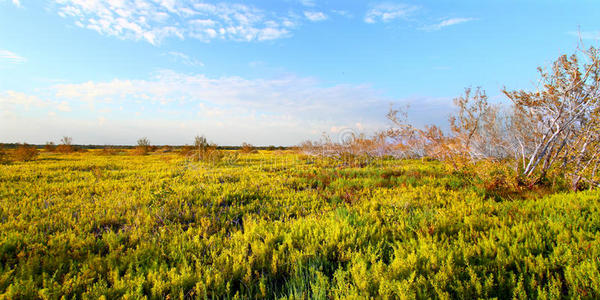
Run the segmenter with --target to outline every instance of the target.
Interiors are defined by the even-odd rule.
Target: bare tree
[[[543,178],[550,168],[561,162],[561,166],[572,179],[572,187],[576,190],[582,178],[594,185],[598,185],[594,178],[598,163],[599,138],[600,96],[600,59],[598,50],[592,47],[586,50],[577,50],[583,57],[583,63],[576,54],[569,57],[564,55],[554,62],[549,70],[539,69],[541,79],[537,91],[510,91],[503,89],[504,94],[515,104],[511,131],[518,146],[517,159],[521,162],[522,174],[527,177],[539,174],[538,178]],[[585,173],[592,170],[591,174]]]
[[[194,139],[194,145],[197,150],[201,152],[205,151],[210,145],[205,136],[203,135],[201,136],[197,135]]]
[[[62,145],[66,145],[68,146],[72,145],[72,137],[67,136],[63,136],[62,140],[61,138],[61,143]]]
[[[506,134],[506,119],[501,114],[501,108],[497,105],[491,105],[485,92],[479,88],[473,90],[467,87],[463,96],[454,99],[454,103],[458,110],[456,114],[450,117],[451,132],[458,152],[463,153],[472,161],[483,159],[502,159],[511,155]]]
[[[144,155],[148,154],[149,151],[150,153],[151,145],[150,140],[146,137],[144,137],[137,140],[137,146],[135,150],[135,154],[140,155]]]
[[[70,153],[75,151],[76,150],[74,146],[73,148],[72,142],[72,138],[67,136],[63,136],[62,140],[61,138],[61,144],[55,149],[59,152],[64,153]]]

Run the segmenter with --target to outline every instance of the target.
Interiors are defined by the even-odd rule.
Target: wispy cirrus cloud
[[[596,31],[572,31],[568,33],[573,36],[579,37],[584,40],[600,40],[600,30]]]
[[[419,10],[419,6],[405,4],[391,3],[381,3],[374,6],[368,10],[363,20],[367,23],[388,22],[398,19],[406,19],[415,12]]]
[[[171,51],[167,52],[167,54],[176,60],[180,62],[189,66],[201,67],[205,64],[192,57],[184,53],[179,52],[175,51]]]
[[[83,83],[54,85],[52,89],[56,98],[91,103],[115,103],[124,102],[133,103],[137,101],[147,103],[185,103],[186,105],[203,103],[210,106],[228,106],[274,113],[291,113],[309,118],[330,115],[332,111],[347,110],[340,115],[359,115],[365,107],[379,102],[386,107],[390,100],[368,85],[344,85],[322,86],[318,80],[307,77],[286,76],[275,79],[248,79],[236,76],[212,78],[202,74],[190,75],[166,70],[157,73],[151,79],[145,80],[115,79],[111,81],[97,82],[92,81]],[[351,113],[357,106],[361,108]]]
[[[10,2],[14,5],[18,7],[21,7],[21,3],[20,0],[10,0]],[[7,1],[5,0],[0,0],[0,3],[3,2]]]
[[[299,0],[299,1],[303,6],[312,7],[316,6],[316,4],[315,0]]]
[[[317,22],[327,20],[328,18],[329,17],[322,12],[314,11],[304,11],[304,14],[307,19],[313,22]]]
[[[60,16],[74,19],[76,25],[80,27],[90,29],[104,35],[118,37],[124,39],[143,40],[155,45],[160,43],[164,38],[175,37],[181,39],[192,38],[208,42],[215,39],[239,41],[261,41],[278,39],[290,36],[295,23],[289,16],[280,16],[274,13],[265,11],[250,5],[225,3],[214,4],[192,1],[152,0],[120,1],[98,0],[54,0]]]
[[[0,64],[3,63],[16,64],[24,63],[28,60],[22,56],[10,51],[0,49]]]
[[[430,31],[435,31],[440,30],[446,27],[464,23],[476,20],[475,18],[448,18],[438,23],[425,26],[421,27],[421,30]]]

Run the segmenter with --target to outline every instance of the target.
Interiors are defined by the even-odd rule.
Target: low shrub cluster
[[[31,161],[36,159],[39,154],[39,153],[38,149],[34,146],[33,146],[25,144],[18,146],[13,153],[13,156],[14,160],[19,161]]]
[[[121,153],[122,152],[120,149],[114,148],[106,147],[102,149],[101,150],[96,152],[99,155],[117,155]]]
[[[475,169],[458,171],[439,161],[385,159],[361,168],[335,166],[289,153],[242,155],[235,164],[220,164],[211,169],[185,167],[186,158],[171,154],[139,156],[53,155],[55,159],[0,166],[0,260],[0,298],[14,299],[31,298],[190,298],[213,299],[395,298],[533,298],[548,299],[571,298],[594,299],[600,297],[600,260],[600,199],[598,191],[566,192],[560,184],[546,190],[527,190],[512,181],[512,168],[484,162]]]
[[[258,151],[254,146],[248,143],[244,142],[241,146],[239,150],[242,153],[257,153]]]
[[[4,149],[3,145],[0,145],[0,164],[4,164],[4,163],[8,162],[8,156]]]

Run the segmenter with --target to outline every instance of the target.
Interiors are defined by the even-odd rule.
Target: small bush
[[[75,152],[76,149],[72,146],[72,138],[67,136],[64,136],[61,140],[61,144],[56,147],[56,151],[62,153],[70,153]]]
[[[63,144],[56,146],[56,151],[62,153],[71,153],[75,151],[74,147],[71,145],[61,145]]]
[[[55,152],[56,150],[56,144],[55,146],[54,142],[47,142],[44,147],[44,150],[47,152]]]
[[[241,146],[240,151],[240,152],[245,153],[256,153],[258,152],[253,145],[244,142]]]
[[[39,153],[38,149],[34,146],[30,146],[26,144],[23,144],[16,149],[14,153],[14,159],[17,161],[31,161],[36,159],[39,154]]]
[[[180,155],[185,156],[188,160],[195,161],[201,161],[210,164],[217,164],[224,160],[235,160],[234,156],[228,157],[225,151],[219,150],[217,145],[213,143],[209,143],[207,139],[203,136],[196,136],[194,140],[194,146],[184,145],[179,152]]]
[[[0,145],[0,164],[3,164],[7,162],[8,161],[7,159],[7,155],[5,151],[4,150],[3,146]]]
[[[150,145],[150,141],[148,138],[144,137],[139,139],[138,139],[136,148],[135,149],[133,153],[136,155],[146,155],[150,152],[152,151],[152,146]]]

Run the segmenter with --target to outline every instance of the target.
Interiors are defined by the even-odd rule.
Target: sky
[[[537,67],[548,65],[560,55],[574,53],[580,40],[586,46],[600,46],[600,3],[596,1],[339,1],[301,0],[216,2],[192,0],[0,0],[0,142],[24,142],[40,144],[70,136],[75,144],[135,144],[139,137],[148,137],[153,144],[190,145],[197,134],[221,145],[237,145],[246,142],[256,145],[295,145],[307,139],[317,140],[323,133],[334,137],[347,132],[370,132],[390,126],[385,116],[391,105],[408,106],[409,119],[417,125],[432,124],[444,126],[453,109],[452,101],[468,87],[483,87],[492,101],[503,102],[502,89],[533,89],[538,78]]]

